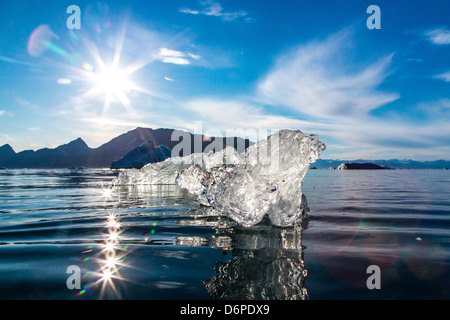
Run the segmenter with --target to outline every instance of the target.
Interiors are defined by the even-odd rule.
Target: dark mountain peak
[[[148,134],[157,131],[161,130],[159,129],[148,128],[142,127],[136,127],[136,128],[131,130],[124,134],[124,135],[135,134],[143,134],[141,133]]]
[[[77,139],[72,141],[67,144],[60,146],[61,147],[75,147],[85,149],[89,149],[88,145],[86,144],[82,138],[77,138]]]
[[[72,141],[67,144],[61,145],[55,149],[63,152],[66,153],[76,154],[88,152],[90,149],[86,143],[80,138],[77,139]]]
[[[0,154],[3,155],[12,155],[16,154],[12,147],[8,144],[6,144],[0,147]]]
[[[73,145],[80,146],[87,148],[89,148],[88,146],[82,138],[77,138],[77,139],[70,142],[69,141],[69,145]]]
[[[129,131],[129,132],[136,131],[153,131],[153,129],[151,128],[137,127],[134,129]]]
[[[156,129],[156,130],[149,128],[138,127],[112,139],[95,150],[100,154],[102,158],[107,158],[118,159],[122,157],[130,151],[149,140],[152,140],[155,146],[162,145],[166,145],[169,149],[179,142],[171,141],[171,134],[175,129]]]

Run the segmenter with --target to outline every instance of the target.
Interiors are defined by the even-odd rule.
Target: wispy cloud
[[[221,16],[224,14],[222,6],[219,3],[212,0],[204,0],[206,1],[202,1],[201,4],[204,8],[203,14],[204,13],[205,15],[216,16]]]
[[[152,124],[146,123],[147,122],[130,121],[126,121],[126,120],[111,118],[100,117],[96,118],[85,118],[80,120],[90,123],[93,123],[97,125],[108,125],[118,127],[152,127]]]
[[[407,61],[412,62],[416,62],[420,63],[424,61],[423,59],[419,58],[408,58]]]
[[[168,63],[182,65],[187,65],[191,63],[189,59],[199,60],[201,57],[198,55],[193,54],[171,49],[165,48],[160,48],[156,56],[159,60],[165,63]]]
[[[6,113],[5,112],[4,110],[0,110],[0,116],[1,116]]]
[[[314,42],[303,46],[281,56],[276,65],[258,85],[258,90],[264,101],[273,105],[281,105],[302,113],[302,114],[319,118],[352,118],[364,116],[370,111],[393,101],[399,98],[399,94],[379,91],[377,88],[389,74],[389,67],[392,61],[393,53],[385,56],[373,63],[362,66],[356,66],[345,59],[347,53],[344,49],[343,43],[348,42],[350,36],[348,32],[340,32],[321,42]],[[348,70],[359,70],[355,73]]]
[[[201,9],[182,8],[178,11],[188,14],[199,15],[199,14],[208,16],[221,17],[223,21],[234,21],[243,18],[247,23],[253,20],[248,17],[248,13],[244,10],[230,11],[225,11],[219,2],[212,0],[206,0],[200,2]]]
[[[167,77],[164,77],[165,80],[169,81],[173,81],[175,80],[171,78],[166,76]]]
[[[413,110],[419,114],[422,122],[431,120],[436,119],[450,119],[450,99],[443,98],[436,101],[432,101],[420,103],[416,106]]]
[[[431,30],[430,30],[425,33],[426,38],[432,43],[438,45],[446,45],[450,44],[450,31],[446,28],[439,28]]]
[[[450,82],[450,71],[448,71],[448,72],[434,76],[434,78],[443,80],[447,82]]]
[[[426,114],[421,123],[412,123],[409,118],[398,116],[374,117],[370,111],[385,105],[399,98],[399,93],[381,91],[380,86],[390,74],[390,67],[393,57],[390,53],[374,62],[364,61],[357,65],[347,59],[345,45],[353,37],[347,32],[340,32],[323,41],[317,41],[305,44],[281,55],[276,64],[257,84],[255,92],[243,97],[237,97],[233,99],[222,99],[215,97],[201,97],[182,103],[180,108],[188,112],[184,120],[202,120],[205,127],[214,128],[221,130],[228,128],[259,129],[273,129],[288,128],[299,129],[306,133],[317,133],[324,142],[331,141],[330,145],[346,147],[349,151],[344,154],[350,159],[367,156],[374,158],[402,157],[422,158],[426,152],[433,155],[433,150],[450,151],[450,128],[444,119],[448,119],[450,108],[448,100],[444,99],[432,104],[422,104]],[[337,152],[335,147],[325,152],[331,155],[340,155],[342,151]],[[417,111],[420,106],[413,106]]]
[[[198,60],[202,57],[199,55],[193,54],[188,52],[187,55],[193,59],[196,60]]]
[[[162,62],[182,65],[186,65],[190,63],[188,59],[186,59],[186,54],[180,51],[168,49],[166,48],[160,48],[158,53],[157,56]]]
[[[3,140],[6,142],[0,142],[0,145],[12,142],[19,141],[15,138],[10,136],[11,135],[0,133],[0,141]]]
[[[21,65],[29,67],[41,67],[41,66],[37,64],[31,63],[25,61],[21,61],[13,58],[2,56],[0,56],[0,61],[1,61],[14,64]]]
[[[267,131],[277,130],[285,128],[296,129],[300,129],[305,133],[316,133],[320,132],[320,128],[325,128],[326,124],[312,122],[281,115],[277,115],[269,113],[261,106],[248,101],[244,98],[228,99],[209,98],[202,98],[194,99],[181,104],[181,108],[187,112],[182,122],[177,125],[183,129],[183,124],[189,124],[201,120],[204,131],[210,135],[223,136],[239,136],[251,139],[253,141],[267,137],[259,131],[269,130]]]
[[[235,135],[249,138],[254,141],[263,136],[258,135],[259,130],[276,130],[284,128],[298,129],[307,134],[318,134],[323,142],[333,141],[327,150],[325,156],[346,159],[408,157],[420,159],[424,157],[426,153],[433,154],[433,150],[449,151],[449,144],[450,128],[445,121],[432,121],[420,125],[401,119],[389,120],[372,117],[360,118],[323,119],[316,121],[304,120],[294,116],[278,115],[256,103],[252,103],[250,99],[239,97],[235,99],[221,99],[209,97],[194,99],[181,104],[180,108],[188,112],[181,123],[176,123],[177,127],[183,127],[183,123],[192,123],[201,119],[203,130],[210,134],[212,129],[218,131],[215,135],[219,135],[225,133]],[[447,107],[450,112],[448,101],[442,101],[427,108],[427,112],[435,114],[448,112],[442,109]],[[343,153],[342,148],[350,149]]]
[[[23,107],[35,109],[39,109],[39,106],[21,97],[16,97],[15,100],[16,103]]]
[[[193,10],[186,8],[181,8],[179,11],[183,13],[191,14],[196,15],[202,13],[198,10]]]
[[[261,106],[245,101],[245,99],[238,99],[234,100],[230,99],[204,98],[197,98],[189,101],[183,104],[183,107],[196,113],[193,117],[201,118],[212,126],[224,129],[227,128],[255,128],[270,129],[293,128],[316,129],[325,125],[320,124],[279,115],[267,113]]]

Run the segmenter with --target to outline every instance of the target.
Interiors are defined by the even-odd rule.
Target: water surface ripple
[[[187,193],[173,185],[109,188],[117,172],[105,169],[80,170],[0,170],[0,290],[0,299],[187,299],[350,299],[449,299],[450,205],[450,172],[443,170],[420,170],[346,171],[310,170],[305,177],[303,189],[310,208],[309,219],[296,228],[274,228],[267,219],[250,229],[244,229],[225,216],[200,205]],[[381,271],[381,290],[369,290],[366,285],[368,265],[378,265]],[[67,268],[74,265],[81,268],[81,288],[70,290],[67,286]]]

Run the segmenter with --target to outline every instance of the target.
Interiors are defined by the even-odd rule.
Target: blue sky
[[[284,128],[300,129],[305,133],[316,133],[328,146],[321,158],[359,159],[408,158],[423,160],[450,159],[450,1],[383,1],[345,0],[323,1],[226,0],[114,1],[21,1],[3,1],[0,13],[0,145],[8,143],[17,151],[57,146],[82,136],[90,147],[97,147],[114,137],[138,126],[158,128],[162,127],[192,130],[211,135],[235,134],[256,139],[268,131]],[[75,4],[81,8],[81,30],[69,30],[66,25],[68,6]],[[381,29],[369,30],[366,25],[368,5],[377,4],[381,10]]]

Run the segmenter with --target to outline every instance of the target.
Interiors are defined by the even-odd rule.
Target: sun
[[[115,93],[125,92],[129,92],[132,86],[132,84],[128,79],[126,74],[122,71],[116,68],[108,68],[97,75],[95,80],[99,88],[106,94],[111,95]]]
[[[103,102],[103,115],[106,115],[112,104],[120,104],[129,112],[134,114],[130,99],[141,93],[152,95],[148,88],[144,88],[136,83],[132,78],[134,74],[143,68],[149,63],[153,61],[153,58],[141,58],[134,62],[124,66],[121,62],[123,45],[125,38],[125,27],[121,27],[115,42],[113,59],[109,63],[105,61],[96,45],[87,38],[83,42],[87,50],[90,54],[89,60],[84,62],[80,68],[76,68],[77,78],[87,86],[87,90],[82,93],[78,98],[86,102],[95,100],[99,100]]]
[[[130,106],[130,102],[128,95],[134,90],[140,90],[130,79],[130,73],[116,65],[110,66],[103,65],[99,71],[92,71],[87,73],[87,77],[92,86],[91,90],[87,94],[92,97],[93,96],[100,97],[104,102],[104,111],[107,111],[112,103],[118,102],[128,109]]]

